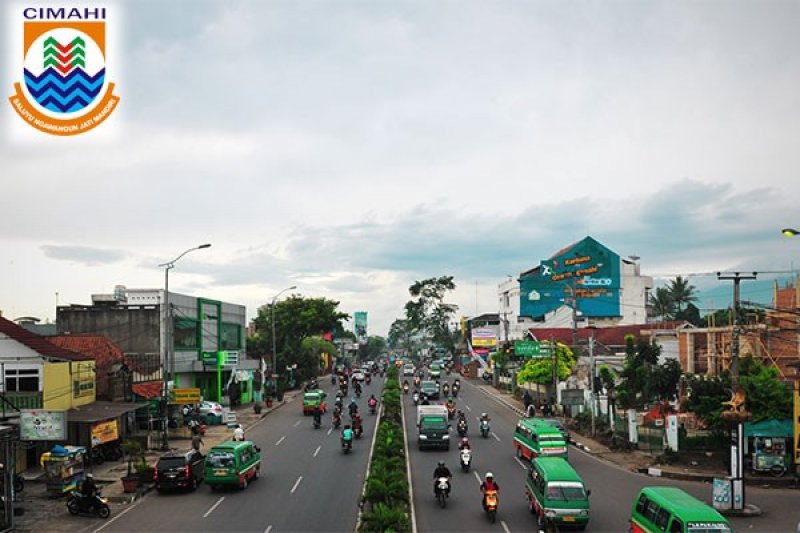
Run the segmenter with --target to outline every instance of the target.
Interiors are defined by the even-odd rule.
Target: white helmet
[[[485,475],[486,480],[493,479],[493,474],[491,472],[487,472]]]

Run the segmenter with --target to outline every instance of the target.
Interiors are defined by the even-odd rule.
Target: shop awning
[[[755,423],[744,423],[744,431],[745,437],[752,437],[757,436],[775,438],[793,438],[793,428],[791,419],[787,420],[767,420]]]
[[[144,408],[148,408],[149,404],[145,403],[111,402],[107,401],[98,401],[76,408],[67,410],[67,422],[90,423],[116,418],[129,412]]]

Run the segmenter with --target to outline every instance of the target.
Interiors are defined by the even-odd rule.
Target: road
[[[301,416],[301,396],[268,415],[246,433],[246,437],[261,447],[263,459],[261,477],[244,490],[237,489],[215,492],[203,484],[195,493],[159,494],[152,492],[131,507],[114,516],[96,531],[110,532],[151,531],[225,531],[271,533],[294,531],[354,531],[359,501],[377,417],[368,415],[366,400],[372,392],[379,398],[383,380],[373,380],[371,386],[365,388],[359,406],[365,421],[365,436],[355,442],[353,453],[345,456],[341,451],[338,431],[332,430],[330,414],[323,416],[323,428],[314,430],[311,417]],[[330,393],[330,381],[322,385]]]
[[[455,427],[452,434],[453,444],[449,452],[428,450],[421,452],[417,449],[413,401],[404,395],[405,422],[408,435],[415,509],[418,531],[496,531],[500,528],[506,531],[531,531],[535,526],[534,517],[528,511],[524,491],[524,483],[527,465],[514,457],[512,438],[518,415],[489,396],[477,385],[462,379],[462,390],[456,403],[468,416],[470,441],[473,448],[473,471],[464,474],[460,469]],[[706,502],[710,501],[711,487],[706,484],[654,478],[624,470],[571,446],[569,459],[591,491],[591,518],[587,531],[620,533],[627,531],[631,504],[640,488],[653,485],[670,485],[679,487]],[[753,518],[732,518],[731,522],[737,531],[780,532],[794,533],[796,524],[800,521],[800,508],[797,504],[798,492],[789,490],[747,488],[748,502],[760,506],[764,515]],[[488,469],[493,473],[501,488],[497,524],[491,524],[483,512],[480,502],[479,479]],[[432,474],[438,460],[444,460],[454,475],[451,497],[445,510],[439,507],[433,496]],[[477,416],[486,411],[491,417],[492,435],[487,439],[481,438],[477,430]]]

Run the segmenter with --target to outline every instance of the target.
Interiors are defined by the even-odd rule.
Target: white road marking
[[[273,527],[272,525],[269,525],[266,529],[264,533],[270,533]]]
[[[313,455],[315,457],[316,457],[321,449],[321,445],[319,445],[316,449]]]
[[[495,434],[497,433],[491,432],[492,436],[499,442],[501,442],[501,439]]]
[[[509,528],[505,521],[501,521],[501,524],[505,532],[506,533],[511,533]]]
[[[291,490],[290,493],[293,494],[296,490],[303,478],[302,476],[299,476]]]
[[[118,514],[113,518],[105,523],[100,527],[94,530],[93,533],[96,533],[108,526],[134,508],[137,507],[139,502],[144,500],[140,499],[133,505],[127,508]]]
[[[333,427],[332,427],[327,431],[327,435],[330,435],[332,433],[333,429]]]
[[[465,405],[465,408],[469,411],[471,411],[472,410],[470,406],[469,405]]]
[[[220,497],[218,501],[203,515],[203,518],[206,518],[224,501],[225,497]]]
[[[519,458],[515,456],[514,458],[518,463],[524,470],[527,470],[527,468],[526,466]]]
[[[299,420],[295,422],[294,427],[296,427],[300,425],[302,421],[303,420]]]
[[[475,477],[479,484],[483,482],[482,481],[477,471],[473,470],[473,473]]]
[[[279,444],[287,437],[283,436],[275,443],[275,446],[281,445]]]

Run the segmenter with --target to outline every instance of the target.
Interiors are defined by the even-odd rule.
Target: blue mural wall
[[[577,307],[584,317],[613,317],[620,316],[620,256],[589,236],[582,240],[556,254],[549,259],[541,261],[539,267],[525,274],[520,277],[520,315],[534,318],[539,317],[564,305],[572,306],[573,291],[577,298]]]

